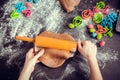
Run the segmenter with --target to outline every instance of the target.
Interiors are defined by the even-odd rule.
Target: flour
[[[68,65],[67,66],[64,72],[62,77],[61,76],[61,80],[63,79],[63,77],[65,77],[69,75],[69,74],[73,74],[71,73],[75,71],[75,68],[71,65],[70,64]]]
[[[50,1],[52,0],[38,0],[40,1],[36,4],[32,4],[32,7],[30,8],[32,12],[32,16],[29,18],[25,18],[21,13],[21,17],[17,19],[10,19],[10,17],[9,16],[14,9],[14,5],[19,2],[19,0],[11,0],[9,1],[3,6],[4,10],[4,14],[1,19],[0,22],[1,20],[0,26],[1,24],[0,28],[1,34],[0,32],[1,38],[0,40],[1,44],[2,45],[3,45],[12,41],[12,39],[13,41],[16,35],[23,36],[25,36],[33,38],[34,36],[40,34],[38,33],[42,31],[42,29],[49,31],[53,31],[57,32],[59,30],[60,26],[60,22],[61,22],[63,17],[62,16],[62,11],[60,7],[60,4],[54,0]],[[10,49],[15,45],[12,45],[14,44],[10,45],[1,49],[2,53],[0,53],[1,56],[3,56],[7,54],[10,55],[15,53],[9,51],[11,51]],[[19,44],[22,42],[18,41],[16,44],[20,46]],[[26,0],[21,0],[21,1],[26,2]],[[15,50],[17,50],[16,48]],[[13,50],[14,52],[14,49]]]
[[[113,50],[109,48],[105,48],[101,50],[100,49],[97,55],[98,61],[99,59],[99,64],[102,68],[103,70],[108,62],[112,62],[118,60],[117,55],[118,57],[118,52]]]
[[[86,25],[93,22],[92,21],[91,19],[87,20],[83,20],[83,23],[82,23],[80,28],[73,29],[69,29],[61,26],[61,23],[63,23],[66,21],[62,19],[69,14],[65,13],[63,13],[62,9],[58,1],[57,2],[54,0],[38,0],[40,1],[36,4],[32,4],[31,10],[32,12],[32,16],[29,18],[25,18],[21,13],[21,17],[17,19],[10,19],[9,17],[10,13],[14,10],[14,4],[18,3],[20,1],[18,0],[9,0],[3,7],[2,9],[4,10],[4,14],[0,20],[0,48],[1,46],[0,52],[0,56],[8,56],[9,58],[7,62],[8,64],[12,64],[15,58],[23,54],[26,50],[25,46],[23,46],[24,43],[20,41],[17,41],[13,38],[17,35],[22,36],[33,37],[39,34],[39,32],[43,31],[44,30],[56,32],[61,33],[67,33],[73,36],[77,42],[78,37],[79,38],[82,40],[90,40],[94,43],[96,44],[98,42],[96,39],[92,39],[87,32],[87,31]],[[99,61],[99,65],[104,69],[108,61],[109,62],[115,61],[117,60],[118,52],[114,52],[114,50],[112,50],[108,48],[109,49],[105,49],[99,50],[98,51],[97,57]],[[27,0],[20,0],[25,2]],[[27,43],[26,45],[28,45]]]
[[[77,41],[79,38],[82,42],[84,40],[88,40],[92,42],[97,45],[97,44],[99,41],[97,39],[91,38],[88,32],[87,25],[90,24],[94,24],[95,25],[92,21],[92,19],[87,19],[89,20],[83,20],[83,22],[79,28],[71,29],[63,29],[63,28],[60,30],[64,30],[65,33],[72,35],[75,39]],[[112,49],[104,47],[105,48],[98,47],[97,57],[99,64],[99,65],[103,70],[107,64],[107,63],[112,62],[118,60],[118,56],[117,58],[118,54],[118,51],[115,51]],[[109,41],[111,39],[109,37],[105,37],[104,39],[105,41]]]
[[[28,49],[22,45],[24,45],[25,44],[21,41],[16,41],[15,38],[16,35],[23,36],[31,37],[32,38],[39,34],[40,32],[45,30],[50,31],[57,32],[61,26],[60,24],[62,21],[64,15],[61,13],[63,13],[61,8],[59,2],[55,0],[38,0],[40,1],[36,4],[32,4],[32,7],[30,9],[32,12],[32,16],[29,18],[25,18],[21,13],[21,17],[17,19],[11,19],[10,16],[11,13],[14,9],[14,5],[19,2],[21,2],[18,0],[9,0],[2,8],[3,11],[4,9],[4,14],[0,19],[0,47],[1,45],[0,52],[0,56],[3,57],[5,56],[9,58],[7,62],[7,64],[13,65],[11,64],[16,64],[20,63],[17,61],[21,60],[21,58],[25,56],[26,49],[27,51]],[[26,0],[22,0],[20,1],[26,2]],[[26,45],[27,47],[27,44]]]

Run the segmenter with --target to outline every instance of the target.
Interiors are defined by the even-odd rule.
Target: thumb
[[[35,58],[36,60],[44,54],[44,49],[42,49],[34,56],[34,60]]]
[[[39,60],[38,59],[36,63],[39,63],[41,61]]]
[[[82,48],[81,41],[82,40],[78,39],[78,49],[81,49]]]

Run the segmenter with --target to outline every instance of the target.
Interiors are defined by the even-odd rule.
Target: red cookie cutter
[[[85,19],[91,18],[93,16],[93,12],[90,10],[83,10],[81,14],[82,18]]]
[[[96,34],[102,34],[106,33],[106,29],[102,26],[101,25],[97,25],[97,29],[98,29],[96,32]]]
[[[98,13],[99,11],[99,9],[95,7],[93,7],[93,11],[94,13]]]
[[[101,9],[101,12],[106,15],[108,14],[108,9],[110,9],[110,6],[108,5],[103,9]]]
[[[23,15],[28,18],[32,15],[31,10],[26,10],[22,11]]]

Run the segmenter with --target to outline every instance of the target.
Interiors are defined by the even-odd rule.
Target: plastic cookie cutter
[[[33,0],[33,3],[38,3],[38,0]]]
[[[106,15],[108,14],[108,9],[110,9],[110,6],[108,5],[103,9],[101,9],[101,12]]]
[[[107,27],[109,28],[113,28],[113,22],[109,17],[107,20]]]
[[[38,0],[33,0],[33,3],[38,3]],[[27,0],[27,2],[32,2],[32,0]]]
[[[106,18],[102,18],[101,25],[102,26],[104,27],[107,26],[107,19]]]
[[[31,10],[23,10],[22,12],[24,16],[28,18],[32,15]]]
[[[101,1],[97,3],[96,4],[96,8],[101,9],[105,8],[105,2]]]
[[[98,8],[94,7],[93,6],[93,11],[94,13],[98,13],[99,12]]]
[[[115,12],[110,12],[107,17],[107,25],[110,29],[111,28],[113,27],[113,23],[116,21],[117,21],[118,16],[117,15]]]
[[[73,22],[71,23],[73,23],[75,27],[79,27],[82,23],[82,18],[80,16],[76,16],[73,20]]]
[[[26,9],[26,7],[24,3],[25,2],[20,2],[16,4],[14,5],[16,6],[14,6],[17,12],[19,13]]]
[[[15,10],[10,14],[10,18],[19,18],[21,16],[20,13],[19,13]]]
[[[80,16],[76,16],[76,18],[75,16],[72,22],[72,23],[69,24],[69,28],[74,28],[79,27],[82,23],[82,18]]]
[[[107,17],[108,18],[112,20],[112,22],[118,21],[117,20],[118,16],[117,15],[115,12],[110,12]]]
[[[32,0],[27,0],[27,2],[32,2]]]
[[[112,37],[113,35],[112,30],[114,29],[106,27],[105,26],[106,32],[105,34],[104,32],[104,36],[107,36]]]
[[[102,34],[106,33],[106,28],[102,27],[104,26],[98,25],[97,24],[97,29],[96,33],[98,34]]]
[[[91,18],[92,15],[93,17],[93,12],[90,10],[83,10],[81,14],[82,18],[85,19]]]
[[[103,17],[103,15],[98,13],[96,14],[94,14],[93,18],[93,22],[97,23],[97,24],[101,22]]]

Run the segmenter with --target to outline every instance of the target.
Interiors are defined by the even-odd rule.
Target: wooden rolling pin
[[[75,52],[77,47],[77,43],[73,41],[64,40],[53,38],[41,36],[37,36],[34,40],[34,38],[23,37],[21,36],[16,36],[16,40],[21,40],[29,42],[33,42],[36,46],[48,48],[59,49],[69,51]]]

